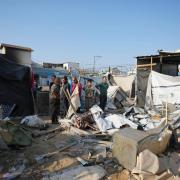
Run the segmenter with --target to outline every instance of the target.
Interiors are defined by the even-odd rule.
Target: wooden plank
[[[153,63],[151,64],[143,64],[137,65],[137,68],[149,67],[157,65],[157,63]]]
[[[34,137],[37,137],[49,134],[59,130],[62,130],[60,131],[65,130],[60,126],[59,126],[56,128],[45,131],[42,131],[34,133],[33,134]]]
[[[66,150],[71,147],[77,144],[77,142],[72,142],[74,143],[69,144],[66,146],[56,151],[50,153],[44,154],[37,156],[36,161],[39,161],[45,158],[47,158],[59,153],[65,150]]]

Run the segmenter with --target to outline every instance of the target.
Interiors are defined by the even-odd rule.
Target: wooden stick
[[[166,126],[168,122],[168,109],[167,104],[168,104],[166,100]]]
[[[94,127],[88,124],[87,126],[93,130],[97,131],[98,130]]]
[[[60,152],[61,152],[77,144],[77,142],[74,142],[56,151],[49,153],[41,155],[40,155],[39,159],[41,159],[46,158],[59,153]]]
[[[42,131],[38,133],[33,134],[34,137],[38,137],[44,135],[48,135],[46,134],[52,133],[58,130],[62,130],[62,127],[61,126],[57,126],[59,127],[43,132],[45,131]]]

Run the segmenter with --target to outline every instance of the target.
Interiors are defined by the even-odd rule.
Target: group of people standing
[[[84,91],[85,95],[85,110],[88,111],[91,107],[97,103],[97,98],[95,97],[99,96],[100,100],[100,106],[102,110],[104,110],[106,105],[107,99],[107,91],[108,87],[107,78],[105,77],[102,78],[102,83],[98,84],[95,86],[93,85],[93,81],[94,80],[90,79],[87,80],[87,84],[83,87],[81,83],[78,81],[77,77],[73,77],[71,83],[68,82],[68,80],[67,76],[65,76],[61,79],[53,75],[51,78],[51,82],[49,86],[50,94],[50,111],[52,123],[58,123],[58,116],[61,115],[61,117],[65,117],[65,116],[70,118],[71,116],[74,112],[79,113],[80,113],[80,108],[82,104],[83,101],[82,96],[82,91]]]

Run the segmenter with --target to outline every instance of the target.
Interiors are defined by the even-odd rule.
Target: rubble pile
[[[0,164],[0,178],[5,179],[27,179],[30,175],[37,179],[48,180],[63,179],[86,180],[90,179],[94,180],[105,179],[135,179],[139,180],[158,179],[178,179],[180,176],[180,161],[179,140],[180,118],[180,111],[177,105],[164,103],[166,107],[162,104],[162,111],[152,108],[147,110],[136,106],[123,92],[119,87],[114,86],[110,86],[108,103],[104,112],[98,105],[94,105],[89,111],[81,114],[75,114],[69,119],[59,119],[59,124],[49,124],[44,117],[32,116],[23,117],[18,120],[9,118],[0,122],[0,148],[2,156]]]

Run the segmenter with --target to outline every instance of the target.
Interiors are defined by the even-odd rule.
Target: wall
[[[176,64],[162,64],[162,74],[164,74],[172,76],[177,76],[178,74],[177,75],[178,71],[177,73],[178,67],[178,65]]]

